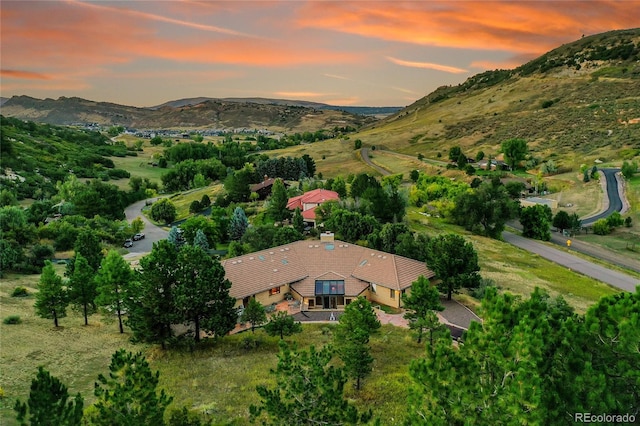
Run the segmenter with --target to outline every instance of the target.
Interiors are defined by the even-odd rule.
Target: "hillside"
[[[258,102],[253,99],[226,100],[206,98],[197,98],[180,100],[149,108],[141,108],[104,102],[97,102],[78,98],[38,99],[25,96],[14,96],[2,104],[2,112],[3,116],[57,125],[63,125],[97,123],[102,126],[120,125],[128,128],[147,129],[189,129],[204,128],[227,129],[242,128],[265,129],[276,132],[301,132],[347,126],[357,128],[376,121],[374,118],[334,109],[320,108],[316,106],[288,105],[286,101],[264,100]]]
[[[446,157],[450,147],[458,145],[471,157],[481,150],[488,154],[496,154],[502,141],[512,138],[524,138],[535,156],[544,160],[553,159],[561,165],[578,164],[600,158],[604,160],[627,159],[640,154],[640,28],[590,36],[560,47],[516,69],[490,71],[473,76],[460,85],[442,87],[392,116],[363,130],[352,138],[358,137],[366,143],[412,155],[421,153],[428,158]]]

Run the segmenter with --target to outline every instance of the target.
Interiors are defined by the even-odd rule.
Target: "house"
[[[271,193],[272,189],[275,179],[273,178],[269,178],[265,174],[263,181],[257,184],[251,185],[250,190],[252,193],[254,192],[258,194],[260,200],[265,200]],[[288,186],[285,182],[285,188]]]
[[[316,225],[315,208],[324,202],[335,200],[341,200],[337,192],[321,188],[306,192],[302,195],[291,198],[288,200],[287,207],[290,210],[295,210],[296,208],[300,208],[304,221],[314,226]]]
[[[235,298],[237,307],[246,306],[252,296],[264,306],[283,301],[286,295],[290,295],[299,302],[302,310],[341,310],[358,296],[364,296],[374,304],[381,304],[397,308],[402,307],[401,296],[410,291],[412,283],[422,275],[433,280],[435,275],[423,262],[333,239],[333,233],[323,233],[320,240],[304,240],[225,260],[222,264],[231,283],[230,295]]]

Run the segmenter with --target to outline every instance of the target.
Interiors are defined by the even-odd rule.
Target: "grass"
[[[129,334],[119,335],[116,322],[107,320],[99,315],[90,316],[90,326],[83,326],[83,318],[78,312],[68,311],[68,317],[60,319],[61,328],[55,329],[52,320],[38,318],[33,311],[34,296],[23,298],[11,298],[10,294],[16,286],[25,286],[33,294],[37,286],[38,276],[7,275],[0,286],[0,300],[3,316],[18,315],[24,323],[15,325],[0,324],[2,359],[0,366],[0,385],[6,396],[0,400],[0,424],[10,426],[17,424],[12,408],[17,397],[25,401],[38,366],[42,366],[68,386],[71,394],[80,392],[85,399],[85,408],[93,402],[93,385],[99,373],[107,374],[111,356],[119,348],[144,352],[152,368],[161,372],[160,385],[174,396],[173,407],[184,406],[198,412],[207,412],[214,424],[248,424],[248,405],[259,403],[255,387],[260,384],[271,385],[276,382],[270,372],[277,364],[278,339],[267,336],[261,329],[254,334],[263,342],[257,349],[245,350],[242,342],[250,332],[228,336],[217,342],[207,342],[195,351],[163,351],[154,346],[133,344],[128,341]],[[407,384],[411,381],[408,374],[408,363],[424,354],[424,345],[418,345],[409,330],[386,325],[371,340],[372,352],[375,359],[373,372],[363,383],[363,389],[358,392],[349,384],[346,389],[347,397],[362,409],[372,409],[385,425],[400,422],[406,410]],[[311,344],[319,347],[331,341],[331,335],[324,332],[332,327],[325,324],[305,324],[303,333],[286,339],[304,349]],[[58,273],[63,274],[63,268],[58,266]]]

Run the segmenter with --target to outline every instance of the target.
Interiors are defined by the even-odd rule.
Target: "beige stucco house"
[[[324,309],[341,310],[358,296],[364,296],[374,304],[381,304],[397,308],[402,307],[401,295],[409,291],[413,282],[421,275],[434,280],[434,274],[423,262],[336,240],[331,233],[323,233],[320,240],[304,240],[225,260],[223,264],[227,278],[233,283],[229,294],[237,300],[237,307],[246,306],[251,296],[265,306],[282,301],[287,293],[300,302],[301,310],[315,310]]]

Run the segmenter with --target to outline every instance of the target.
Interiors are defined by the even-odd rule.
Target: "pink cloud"
[[[10,70],[2,69],[0,72],[0,76],[6,78],[11,78],[31,80],[51,80],[52,76],[40,73],[21,70]]]
[[[444,65],[426,62],[409,61],[387,56],[386,59],[393,63],[397,65],[415,68],[430,69],[450,73],[457,74],[469,72],[467,70],[455,67]]]

